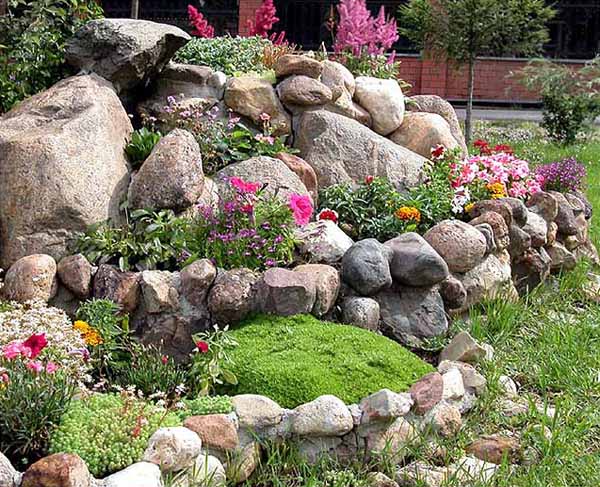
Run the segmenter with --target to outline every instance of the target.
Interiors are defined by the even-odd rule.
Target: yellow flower
[[[74,329],[78,331],[82,334],[88,333],[91,329],[90,325],[87,322],[79,320],[74,322],[73,327]]]
[[[417,222],[417,223],[421,221],[421,213],[417,208],[413,207],[408,207],[404,206],[399,208],[395,212],[395,216],[399,219],[405,221],[413,221]]]
[[[99,345],[103,343],[103,339],[102,338],[98,332],[94,330],[90,330],[90,331],[84,334],[83,333],[83,338],[86,344],[90,346],[95,346]]]
[[[73,327],[77,332],[78,330],[86,344],[90,346],[95,346],[99,345],[103,343],[103,339],[99,332],[92,327],[85,321],[79,320],[74,322]]]
[[[491,198],[493,199],[497,199],[505,197],[507,195],[506,190],[506,189],[503,183],[492,183],[487,185],[486,187],[491,194]]]
[[[465,212],[469,213],[473,208],[474,207],[474,203],[471,202],[471,203],[466,204],[464,208]]]

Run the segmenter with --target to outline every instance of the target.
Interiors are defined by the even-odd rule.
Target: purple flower
[[[545,191],[552,190],[563,192],[574,191],[583,189],[584,184],[584,180],[587,174],[585,167],[574,158],[568,158],[561,161],[551,163],[540,166],[536,169],[536,176]]]

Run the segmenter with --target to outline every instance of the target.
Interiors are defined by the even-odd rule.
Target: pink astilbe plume
[[[248,21],[249,36],[259,36],[270,39],[275,45],[285,44],[285,32],[275,33],[270,33],[276,23],[280,20],[277,16],[276,8],[273,3],[273,0],[264,0],[260,7],[256,11],[254,21]]]
[[[194,6],[188,4],[188,9],[189,21],[193,29],[191,33],[194,37],[209,38],[213,38],[215,33],[213,28],[204,17],[202,13],[197,10]]]
[[[339,22],[334,45],[334,50],[338,53],[350,50],[354,56],[359,56],[365,52],[371,55],[377,55],[382,54],[398,40],[397,23],[393,18],[386,18],[384,6],[381,8],[377,17],[373,18],[366,5],[366,0],[341,0],[337,7],[339,18]]]

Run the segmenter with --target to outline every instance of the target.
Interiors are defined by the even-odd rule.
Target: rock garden
[[[569,440],[560,427],[570,405],[555,383],[566,367],[585,367],[578,390],[595,399],[596,417],[584,427],[598,432],[598,331],[600,288],[592,203],[585,194],[586,164],[561,157],[552,162],[532,158],[526,143],[490,130],[473,144],[466,144],[456,113],[448,102],[434,95],[411,96],[384,52],[397,38],[395,22],[384,17],[370,19],[382,33],[368,69],[357,65],[350,45],[338,47],[336,54],[305,52],[275,36],[204,38],[209,25],[191,8],[195,38],[176,27],[141,20],[92,18],[75,28],[64,43],[65,77],[14,105],[0,117],[0,293],[0,487],[331,486],[551,485],[522,482],[529,469],[554,459],[550,450]],[[592,355],[560,354],[549,345],[573,351],[584,345]],[[568,328],[550,338],[555,321]],[[585,444],[598,456],[598,442]],[[539,368],[554,360],[554,372]]]

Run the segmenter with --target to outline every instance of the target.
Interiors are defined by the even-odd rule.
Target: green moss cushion
[[[260,316],[247,321],[231,332],[240,344],[233,353],[235,365],[233,370],[238,378],[238,385],[227,390],[231,394],[253,393],[268,396],[284,407],[291,408],[310,401],[324,394],[333,394],[349,404],[354,403],[366,396],[383,388],[399,392],[406,391],[415,381],[434,369],[400,345],[386,338],[360,328],[320,321],[310,316],[301,315],[293,317]]]

